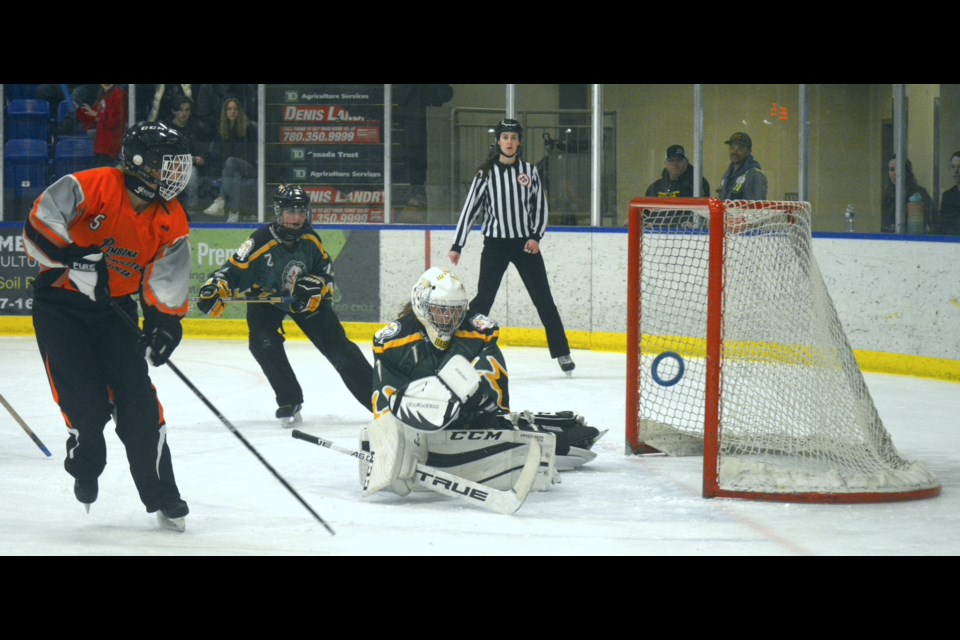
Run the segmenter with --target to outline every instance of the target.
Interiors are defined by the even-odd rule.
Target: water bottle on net
[[[854,209],[852,204],[848,204],[846,208],[844,216],[846,225],[846,232],[854,232],[855,214]]]

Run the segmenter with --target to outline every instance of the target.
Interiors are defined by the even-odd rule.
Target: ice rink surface
[[[108,464],[100,480],[100,496],[88,515],[73,496],[72,480],[62,468],[66,430],[50,392],[33,338],[0,338],[0,392],[55,455],[47,459],[5,410],[0,409],[0,554],[11,555],[935,555],[960,554],[960,384],[867,374],[869,389],[901,455],[924,463],[943,483],[941,496],[922,501],[860,505],[804,505],[701,498],[700,458],[637,457],[624,455],[625,356],[617,354],[574,350],[577,371],[567,380],[545,349],[507,348],[512,410],[577,410],[595,427],[611,430],[594,448],[599,457],[578,471],[562,474],[562,483],[545,492],[533,492],[516,515],[498,515],[430,492],[402,498],[386,492],[362,499],[356,460],[296,439],[274,421],[274,395],[243,341],[185,341],[174,354],[173,362],[337,533],[332,537],[170,369],[163,367],[150,370],[167,416],[169,442],[178,484],[191,509],[185,534],[162,530],[138,500],[113,423],[107,425]],[[305,392],[302,430],[353,448],[369,414],[354,401],[328,362],[307,342],[287,342],[288,354]],[[371,361],[370,345],[361,345]]]

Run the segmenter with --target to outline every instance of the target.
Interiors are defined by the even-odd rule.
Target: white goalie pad
[[[388,487],[399,495],[407,495],[414,485],[412,481],[417,464],[425,462],[427,455],[426,445],[423,434],[404,425],[388,413],[362,430],[361,444],[366,437],[374,460],[371,465],[361,461],[361,480],[364,496],[368,496]]]
[[[426,460],[420,460],[422,464],[477,482],[498,490],[509,490],[516,484],[525,463],[530,439],[537,439],[541,444],[540,465],[532,490],[543,491],[560,482],[555,451],[555,435],[547,433],[507,430],[478,430],[449,430],[426,434]],[[361,449],[367,449],[370,444],[370,427],[361,430]],[[369,464],[361,459],[359,463],[361,484],[365,481]],[[380,488],[389,487],[401,496],[406,494],[396,490],[392,481]],[[413,485],[413,491],[427,491],[422,487]],[[373,492],[368,489],[365,495]]]
[[[557,471],[554,434],[504,430],[446,430],[427,435],[428,465],[487,485],[495,489],[504,490],[511,488],[516,482],[527,456],[527,443],[531,437],[538,439],[542,446],[540,468],[533,486],[534,491],[543,491],[560,482],[560,477]]]
[[[592,446],[607,433],[607,429],[602,431],[587,425],[583,417],[571,411],[547,412],[532,413],[528,411],[509,413],[509,420],[516,429],[529,430],[553,433],[557,435],[558,451],[556,459],[557,470],[562,472],[574,470],[596,458],[597,454],[591,450]]]

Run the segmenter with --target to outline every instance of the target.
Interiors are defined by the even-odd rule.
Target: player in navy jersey
[[[208,279],[199,292],[198,308],[210,317],[221,317],[225,300],[240,295],[250,298],[265,297],[282,297],[283,301],[270,304],[248,304],[246,308],[250,350],[262,369],[275,393],[277,405],[276,416],[284,427],[301,423],[300,413],[304,400],[303,391],[291,366],[283,346],[282,322],[289,316],[335,368],[351,393],[366,410],[371,410],[372,369],[359,347],[349,340],[331,304],[334,276],[331,260],[318,234],[311,228],[309,195],[298,185],[279,185],[273,197],[276,220],[254,232],[225,264]]]

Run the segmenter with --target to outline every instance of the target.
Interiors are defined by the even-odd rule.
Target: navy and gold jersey
[[[468,401],[460,417],[450,428],[463,428],[469,426],[469,422],[480,413],[504,413],[509,411],[508,376],[503,355],[498,345],[499,326],[487,316],[476,314],[466,318],[455,332],[448,349],[443,351],[432,346],[424,328],[412,312],[387,325],[376,334],[373,341],[374,366],[373,381],[373,396],[374,417],[377,418],[389,411],[389,398],[412,381],[435,375],[453,355],[461,355],[471,362],[481,376],[480,388],[475,397]]]
[[[270,224],[258,229],[240,246],[234,254],[216,273],[227,281],[229,288],[238,294],[250,297],[267,296],[291,296],[297,279],[306,275],[322,275],[327,284],[324,294],[325,298],[332,297],[334,277],[331,260],[318,234],[312,230],[303,235],[297,242],[285,243],[277,239]],[[281,308],[288,306],[280,303]]]

